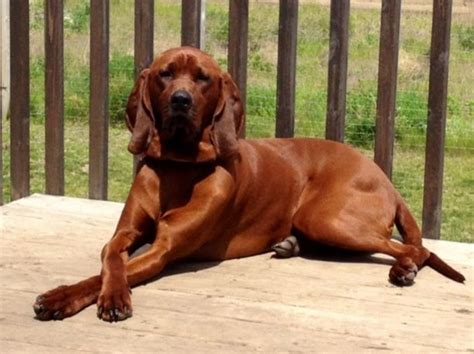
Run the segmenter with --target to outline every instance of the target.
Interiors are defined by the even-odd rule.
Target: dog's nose
[[[171,104],[174,109],[185,109],[185,110],[189,109],[192,103],[192,98],[188,92],[184,90],[178,90],[172,94],[171,99]]]

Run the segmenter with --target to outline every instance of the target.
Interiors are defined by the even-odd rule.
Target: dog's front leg
[[[197,250],[213,236],[213,228],[220,219],[233,195],[233,180],[229,173],[219,166],[214,173],[194,186],[191,198],[186,205],[168,211],[158,220],[157,235],[150,249],[138,256],[127,261],[125,249],[132,241],[127,241],[126,233],[119,237],[114,237],[107,247],[104,256],[102,275],[102,288],[97,302],[98,308],[98,317],[106,321],[116,321],[125,319],[132,315],[132,309],[129,288],[152,279],[158,275],[168,263],[185,258]]]
[[[148,230],[149,225],[153,225],[154,215],[158,215],[159,206],[156,202],[156,196],[158,192],[158,181],[151,169],[143,168],[135,180],[121,216],[117,229],[112,239],[103,249],[102,256],[105,266],[101,275],[97,275],[72,285],[63,285],[48,291],[37,297],[33,306],[37,320],[60,320],[71,316],[97,301],[104,279],[109,285],[109,290],[115,287],[114,293],[124,286],[128,287],[123,264],[128,257],[128,252]]]

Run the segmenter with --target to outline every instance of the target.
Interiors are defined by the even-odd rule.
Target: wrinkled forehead
[[[177,74],[192,73],[201,72],[207,75],[219,75],[221,71],[216,61],[212,57],[198,49],[192,48],[176,48],[165,51],[163,54],[156,59],[152,66],[152,70],[170,70]]]

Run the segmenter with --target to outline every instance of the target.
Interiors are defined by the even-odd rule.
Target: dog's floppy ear
[[[153,115],[150,99],[148,83],[150,69],[144,69],[140,74],[129,96],[126,111],[126,124],[128,128],[132,133],[132,136],[127,149],[133,154],[139,154],[145,152],[151,140],[154,126],[155,119]]]
[[[236,153],[238,149],[238,135],[243,125],[244,115],[243,106],[240,97],[240,91],[228,73],[223,73],[221,79],[221,88],[220,97],[213,118],[211,130],[211,140],[217,154],[221,159],[232,155]]]

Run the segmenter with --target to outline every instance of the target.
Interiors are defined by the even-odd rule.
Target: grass
[[[442,238],[474,242],[474,172],[471,167],[474,163],[474,99],[472,87],[474,54],[474,28],[471,15],[457,14],[453,17],[450,63],[442,232]],[[423,189],[424,147],[426,129],[431,13],[403,11],[401,26],[396,123],[396,148],[394,166],[394,183],[408,201],[416,216],[420,221]],[[87,197],[88,162],[89,48],[89,2],[78,0],[67,0],[65,4],[65,113],[66,195]],[[133,79],[133,0],[112,0],[110,6],[110,112],[109,200],[123,201],[126,197],[132,176],[132,159],[126,148],[129,136],[122,122],[125,104]],[[346,141],[364,150],[370,155],[373,147],[377,84],[380,13],[374,10],[351,9],[350,27],[346,129]],[[326,108],[329,8],[313,4],[300,4],[298,42],[296,110],[296,135],[323,137],[324,133]],[[278,31],[278,5],[250,1],[247,112],[247,137],[270,137],[274,135],[275,119],[277,44]],[[31,192],[44,192],[44,64],[43,1],[31,0]],[[228,3],[218,0],[207,0],[205,49],[213,55],[225,69],[227,63]],[[168,0],[155,3],[155,53],[180,44],[180,2]],[[8,122],[4,122],[4,170],[5,200],[9,200]]]

